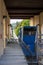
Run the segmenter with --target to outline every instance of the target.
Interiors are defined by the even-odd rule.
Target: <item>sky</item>
[[[10,24],[18,22],[20,22],[24,19],[10,19]],[[18,38],[14,32],[14,38],[17,39],[18,39]]]
[[[12,24],[13,23],[20,22],[24,19],[10,19],[10,23]]]

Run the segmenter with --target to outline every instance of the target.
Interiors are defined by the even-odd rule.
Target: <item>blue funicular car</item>
[[[37,62],[37,58],[36,54],[37,56],[36,51],[36,47],[35,40],[37,28],[37,26],[25,26],[20,28],[20,33],[21,45],[23,52],[26,57],[26,58],[31,59],[35,60],[33,61],[37,63],[36,60]]]

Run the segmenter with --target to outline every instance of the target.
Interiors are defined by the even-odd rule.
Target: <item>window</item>
[[[24,29],[23,32],[24,35],[35,35],[36,33],[37,32],[33,29]]]

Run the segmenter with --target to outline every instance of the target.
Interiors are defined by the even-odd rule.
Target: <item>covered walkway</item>
[[[4,53],[0,60],[0,65],[28,65],[25,57],[20,46],[17,44],[11,44],[5,48]]]
[[[39,24],[39,34],[43,34],[43,0],[18,0],[20,1],[16,0],[0,0],[0,65],[27,65],[27,62],[21,49],[19,45],[18,44],[14,45],[10,45],[6,47],[6,41],[7,37],[9,40],[11,36],[10,35],[10,25],[9,27],[10,23],[10,19],[16,19],[14,18],[18,19],[16,18],[21,19],[29,19],[30,21],[30,26],[37,26],[35,25]],[[42,58],[40,62],[42,65],[43,65],[43,56],[41,55],[41,59]],[[43,47],[42,49],[43,46],[41,48],[41,53],[43,52]],[[43,39],[43,36],[40,36],[40,39]],[[43,41],[42,44],[43,45]],[[39,47],[38,48],[39,50]]]

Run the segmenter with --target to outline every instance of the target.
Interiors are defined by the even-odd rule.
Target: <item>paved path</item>
[[[5,50],[3,55],[0,60],[0,65],[28,65],[23,53],[22,50],[18,44],[14,44],[16,45],[11,45],[7,46]]]

